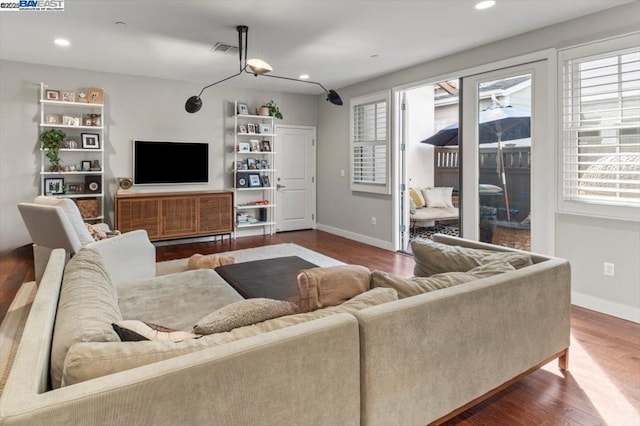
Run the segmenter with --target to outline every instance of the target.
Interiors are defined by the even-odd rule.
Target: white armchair
[[[84,223],[77,205],[70,199],[45,196],[37,196],[33,203],[19,203],[18,208],[33,242],[36,282],[39,282],[52,250],[56,248],[64,248],[68,256],[72,256],[82,248],[88,247],[98,250],[102,255],[113,283],[133,279],[154,277],[156,273],[155,258],[155,247],[149,240],[146,230],[136,230],[103,240],[95,241]],[[105,224],[95,224],[94,226],[102,230],[108,231],[109,227]]]

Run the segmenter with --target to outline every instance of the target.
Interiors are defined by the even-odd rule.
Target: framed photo
[[[63,91],[62,94],[62,101],[65,102],[75,102],[75,92],[73,91]]]
[[[84,189],[84,193],[92,193],[92,194],[101,192],[101,176],[91,175],[89,176],[85,176]]]
[[[87,91],[87,98],[89,103],[98,104],[102,104],[103,102],[103,89],[99,88],[89,88]]]
[[[97,133],[81,133],[82,145],[82,149],[100,149],[100,135]]]
[[[238,132],[242,134],[246,134],[247,132],[247,127],[244,125],[239,125],[238,128]]]
[[[63,194],[64,192],[64,178],[44,178],[44,191],[46,195]]]
[[[74,183],[69,183],[66,185],[67,189],[66,193],[73,194],[80,194],[84,192],[84,184],[80,182],[72,182]]]
[[[82,161],[81,162],[81,171],[89,171],[91,168],[91,161],[89,160],[84,160]]]
[[[251,151],[254,152],[260,152],[260,144],[258,140],[252,140],[250,141],[251,145]]]
[[[260,168],[265,170],[269,169],[269,164],[266,159],[265,161],[264,159],[260,161],[261,168],[260,166]]]
[[[256,169],[256,160],[253,158],[248,158],[247,161],[247,168],[250,169]]]
[[[244,188],[248,187],[248,178],[247,173],[238,173],[236,176],[236,187],[239,188]]]
[[[271,151],[270,142],[269,140],[262,140],[261,143],[261,151],[265,152],[269,152]]]
[[[46,90],[45,93],[46,100],[60,101],[60,92],[56,90]]]
[[[53,114],[46,114],[45,117],[45,123],[48,124],[61,124],[62,122],[62,117],[61,115]]]
[[[249,112],[247,104],[243,103],[238,103],[237,106],[238,110],[238,114],[247,115],[248,115]]]
[[[249,187],[253,188],[256,187],[262,187],[262,183],[260,177],[260,175],[256,173],[251,173],[253,174],[249,174]]]
[[[247,170],[247,164],[243,161],[237,161],[235,165],[235,170]]]
[[[83,127],[84,126],[91,126],[100,127],[102,124],[102,119],[101,114],[84,114],[82,118]]]
[[[255,133],[255,125],[252,123],[247,123],[247,132],[250,133]]]
[[[259,124],[259,133],[269,133],[271,132],[271,128],[270,125],[264,124]]]
[[[270,183],[269,176],[267,175],[262,175],[261,178],[263,187],[270,187]]]
[[[250,152],[250,144],[246,142],[239,142],[238,145],[238,152]]]
[[[67,116],[63,115],[62,120],[62,124],[68,126],[80,126],[80,117],[78,116]]]

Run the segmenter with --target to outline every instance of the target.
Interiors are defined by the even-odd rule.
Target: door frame
[[[531,130],[531,166],[530,170],[531,224],[531,251],[547,254],[553,254],[554,241],[553,237],[554,223],[555,204],[550,195],[554,194],[555,174],[555,140],[547,135],[553,127],[548,124],[547,108],[549,104],[548,79],[548,63],[544,60],[534,62],[507,67],[462,78],[462,114],[463,118],[460,147],[463,153],[461,164],[461,197],[464,202],[461,218],[462,237],[478,241],[479,206],[478,179],[479,175],[477,130],[478,126],[478,96],[477,85],[481,82],[496,80],[520,74],[532,74],[531,108],[532,115]]]
[[[311,199],[312,229],[317,229],[317,130],[316,126],[279,124],[274,125],[274,132],[276,135],[276,146],[278,146],[278,134],[280,129],[295,129],[310,130],[312,133],[312,143],[313,149],[311,153],[312,157],[310,162],[312,166]],[[276,233],[278,228],[278,219],[279,217],[278,212],[280,207],[276,205],[275,226]],[[278,168],[275,173],[276,178],[274,183],[277,184],[277,178],[282,169]],[[278,200],[277,189],[276,190],[276,204]],[[276,155],[278,158],[278,154],[276,151]]]

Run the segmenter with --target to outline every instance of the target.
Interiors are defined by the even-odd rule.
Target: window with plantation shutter
[[[560,210],[564,211],[640,220],[640,35],[586,45],[561,52],[560,59],[562,82],[562,157]]]
[[[390,165],[390,155],[389,92],[382,92],[350,100],[351,102],[351,190],[386,194],[390,193],[389,175]]]

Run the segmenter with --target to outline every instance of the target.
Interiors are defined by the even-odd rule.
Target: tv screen
[[[135,185],[187,184],[196,183],[208,183],[208,175],[209,167],[208,162],[209,156],[208,152],[209,144],[205,142],[152,141],[146,140],[133,140],[133,176]]]

